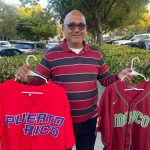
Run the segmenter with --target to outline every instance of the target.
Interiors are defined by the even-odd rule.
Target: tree
[[[49,9],[54,11],[54,16],[58,18],[62,22],[64,17],[69,11],[73,9],[77,9],[84,13],[85,14],[88,26],[90,32],[97,36],[97,43],[101,44],[102,42],[102,34],[109,31],[117,28],[121,26],[126,26],[130,24],[132,24],[137,21],[138,15],[139,17],[145,8],[145,5],[150,1],[148,0],[144,0],[146,1],[140,0],[92,0],[94,1],[88,0],[49,0],[49,1],[48,5]]]
[[[122,26],[122,28],[115,30],[119,33],[120,33],[124,31],[126,32],[124,33],[131,34],[135,34],[147,32],[150,32],[150,17],[149,10],[146,9],[144,13],[138,18],[137,22],[134,22],[136,23],[130,25],[126,27]]]
[[[12,5],[9,5],[0,0],[0,39],[5,40],[15,37],[16,29],[15,30],[16,24],[16,20],[18,13],[18,11],[16,7]]]
[[[47,39],[50,37],[55,37],[53,36],[57,35],[57,23],[52,18],[49,12],[45,9],[44,9],[39,5],[35,5],[31,7],[20,7],[19,12],[19,16],[17,20],[17,32],[20,37],[24,39],[30,40],[34,40]]]

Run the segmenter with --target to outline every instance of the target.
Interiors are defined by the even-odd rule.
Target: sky
[[[20,4],[19,0],[4,0],[6,3],[11,4]],[[40,0],[39,3],[41,5],[44,7],[46,7],[47,3],[47,0]],[[150,10],[150,3],[148,6],[149,10]]]
[[[20,4],[19,0],[2,0],[4,1],[8,4]],[[40,0],[39,3],[41,5],[45,7],[47,3],[47,0]]]

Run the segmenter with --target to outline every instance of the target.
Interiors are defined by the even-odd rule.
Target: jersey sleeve
[[[2,109],[1,111],[2,103],[2,84],[0,84],[0,139],[1,141],[2,133]]]
[[[65,110],[65,147],[66,149],[70,149],[74,146],[75,142],[75,140],[73,128],[73,124],[72,123],[70,110],[69,103],[68,99],[66,94],[64,94],[64,98]]]
[[[107,92],[107,87],[102,95],[102,97],[101,97],[98,109],[98,113],[97,126],[96,131],[99,132],[97,131],[101,132],[101,136],[102,142],[104,145],[104,146],[108,145],[110,140],[109,141],[110,135],[110,116],[111,114],[109,112],[109,102],[108,97],[109,99]]]

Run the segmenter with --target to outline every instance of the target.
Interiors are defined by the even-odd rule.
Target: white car
[[[8,47],[12,47],[11,46],[10,42],[6,41],[0,41],[0,45]]]
[[[37,52],[42,51],[46,51],[47,50],[45,45],[43,43],[35,41],[13,41],[15,42],[11,45],[16,48],[17,48],[23,52],[28,53]]]
[[[113,44],[123,45],[127,43],[136,42],[137,42],[143,39],[148,38],[150,37],[150,34],[149,33],[145,34],[147,33],[144,34],[132,35],[125,38],[126,39],[113,41]]]
[[[49,49],[59,44],[55,42],[56,43],[49,43],[45,46]]]

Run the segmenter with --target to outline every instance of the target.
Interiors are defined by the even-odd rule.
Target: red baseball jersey
[[[62,150],[72,148],[75,142],[70,112],[68,100],[64,89],[61,87],[51,82],[40,86],[30,86],[21,84],[13,80],[8,80],[0,85],[0,135],[2,142],[2,150]],[[38,92],[38,94],[30,94],[30,92]],[[23,92],[29,92],[29,94]]]
[[[102,135],[102,141],[104,145],[104,149],[107,150],[150,150],[150,81],[148,82],[135,83],[131,84],[119,81],[118,81],[106,88],[101,98],[101,100],[99,104],[98,121],[97,127],[98,131],[100,131]],[[127,89],[133,89],[137,88],[142,90],[124,90]]]

